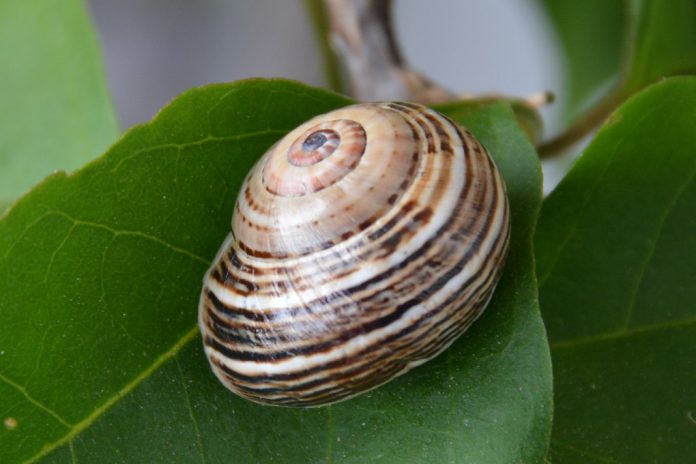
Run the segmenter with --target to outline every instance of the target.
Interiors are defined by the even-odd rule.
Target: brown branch
[[[388,100],[408,100],[427,104],[456,99],[456,95],[432,82],[409,68],[400,52],[392,26],[392,0],[324,0],[330,21],[330,34],[332,43],[343,64],[352,95],[361,101]]]
[[[552,100],[550,93],[543,92],[524,99],[495,94],[486,96],[458,95],[436,84],[426,77],[412,70],[405,61],[399,48],[392,24],[392,0],[324,0],[324,4],[330,23],[329,34],[333,48],[342,64],[346,82],[352,96],[361,101],[405,100],[422,103],[427,105],[472,99],[484,101],[489,100],[504,100],[510,102],[522,127],[526,130],[533,143],[538,142],[542,125],[538,109]]]

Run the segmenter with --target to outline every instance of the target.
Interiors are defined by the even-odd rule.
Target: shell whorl
[[[244,182],[233,214],[232,229],[206,276],[198,313],[207,356],[217,377],[234,392],[255,402],[287,406],[317,406],[343,400],[374,388],[441,353],[482,313],[498,280],[509,242],[509,209],[504,183],[490,156],[472,134],[433,110],[407,103],[371,103],[347,107],[310,120],[288,134],[261,158]]]

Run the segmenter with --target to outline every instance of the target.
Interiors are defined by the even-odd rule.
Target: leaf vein
[[[25,462],[36,462],[57,448],[72,441],[79,434],[90,426],[100,417],[138,386],[141,382],[145,380],[166,362],[175,357],[177,353],[199,334],[198,326],[195,325],[174,343],[171,348],[158,357],[154,362],[131,381],[122,388],[98,407],[90,414],[78,423],[69,426],[70,430],[67,434],[53,442],[46,445],[35,455]]]
[[[645,326],[634,327],[629,329],[624,328],[611,332],[601,334],[582,337],[549,343],[552,349],[564,349],[593,343],[617,340],[662,330],[679,329],[687,328],[692,325],[696,324],[696,317],[692,317],[686,319]]]
[[[26,389],[26,388],[15,382],[9,378],[4,375],[0,373],[0,379],[8,385],[14,388],[18,391],[32,404],[41,410],[45,412],[54,418],[64,426],[68,428],[74,427],[73,425],[53,410],[36,399],[32,397]]]
[[[567,450],[568,450],[585,458],[589,457],[595,459],[599,462],[606,464],[620,464],[620,462],[610,458],[598,455],[594,453],[578,448],[574,446],[559,442],[555,440],[555,444],[559,445]]]
[[[237,141],[274,134],[282,135],[288,132],[284,129],[265,129],[263,130],[228,136],[215,136],[209,135],[198,140],[180,143],[172,143],[174,142],[153,145],[139,149],[121,158],[108,172],[113,173],[119,170],[124,163],[134,158],[143,154],[169,148],[179,150],[186,148],[205,145],[207,143],[214,142]]]
[[[65,245],[68,241],[72,235],[77,225],[73,222],[72,226],[67,232],[65,236],[61,242],[52,253],[50,257],[49,261],[46,267],[46,271],[43,276],[42,283],[46,285],[55,260],[57,255],[60,251]]]
[[[77,460],[74,447],[74,443],[72,440],[69,442],[69,446],[71,457],[71,462],[74,464],[78,463],[77,462]]]
[[[685,182],[677,188],[674,196],[665,209],[664,213],[658,222],[656,229],[656,235],[651,244],[651,248],[646,254],[645,258],[640,268],[633,291],[630,297],[629,302],[621,328],[628,328],[634,313],[638,294],[642,284],[650,263],[654,257],[661,234],[667,220],[686,189],[696,177],[696,162],[693,170]]]
[[[186,383],[178,358],[178,356],[174,356],[182,387],[188,411],[193,425],[195,430],[196,436],[197,447],[201,458],[201,462],[205,464],[206,462],[203,444],[201,435],[198,423],[194,415],[189,393]]]
[[[116,236],[130,236],[137,237],[152,241],[183,255],[187,256],[192,259],[200,262],[206,265],[206,266],[210,264],[210,260],[206,259],[187,250],[176,246],[160,238],[143,232],[137,231],[116,229],[108,225],[95,222],[80,220],[60,211],[54,210],[49,212],[50,213],[62,216],[72,221],[76,225],[82,225],[88,227],[98,228],[109,232]]]
[[[327,433],[327,464],[333,464],[334,445],[335,435],[334,427],[332,410],[332,406],[330,405],[326,407]]]
[[[538,287],[540,291],[548,279],[552,274],[562,255],[565,248],[570,242],[577,232],[578,225],[581,221],[581,219],[586,213],[591,200],[606,177],[610,168],[614,161],[619,149],[624,142],[634,131],[627,130],[625,135],[621,139],[616,142],[611,154],[607,160],[603,170],[594,183],[591,188],[586,189],[587,193],[578,212],[575,216],[575,220],[569,229],[566,235],[561,242],[556,253],[544,275],[538,275]],[[643,115],[635,124],[636,127],[640,126],[643,122],[653,114],[661,109],[668,104],[664,103],[661,105],[657,105]]]

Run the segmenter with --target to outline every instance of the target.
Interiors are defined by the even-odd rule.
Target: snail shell
[[[300,407],[317,406],[344,400],[378,386],[442,353],[482,313],[499,278],[509,243],[509,208],[503,179],[485,149],[470,133],[431,109],[408,103],[372,103],[347,107],[312,119],[286,135],[261,158],[243,183],[233,214],[232,229],[205,278],[198,315],[206,353],[213,370],[225,386],[242,397],[264,404]]]

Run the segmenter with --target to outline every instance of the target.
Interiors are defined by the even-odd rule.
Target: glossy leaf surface
[[[565,179],[544,203],[535,239],[542,311],[548,328],[554,364],[556,413],[551,456],[556,463],[615,463],[690,462],[695,459],[696,351],[696,164],[696,78],[674,78],[648,88],[628,102],[613,115]]]

